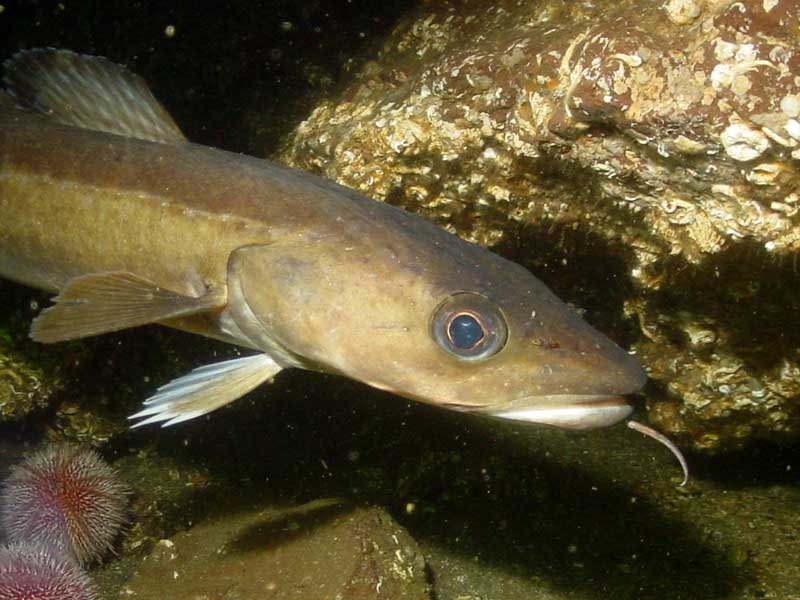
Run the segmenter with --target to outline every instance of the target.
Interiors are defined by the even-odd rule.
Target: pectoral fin
[[[147,280],[126,271],[85,275],[70,280],[54,300],[57,304],[44,310],[33,322],[30,337],[39,342],[50,343],[100,334],[183,316],[200,313],[224,307],[226,303],[225,289],[212,290],[199,297],[188,296],[164,289]]]
[[[132,426],[133,428],[152,423],[165,421],[162,426],[167,426],[197,417],[212,411],[239,398],[279,372],[283,368],[265,354],[251,356],[208,365],[198,368],[158,389],[156,394],[145,401],[146,408],[128,418],[131,419],[143,419]]]

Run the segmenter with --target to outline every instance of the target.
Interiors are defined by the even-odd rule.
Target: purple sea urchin
[[[14,468],[4,483],[0,503],[0,521],[11,541],[30,543],[67,552],[82,564],[96,560],[112,549],[113,540],[126,520],[129,489],[120,482],[114,471],[93,451],[62,444],[49,446],[33,454]]]
[[[4,547],[0,547],[0,600],[97,600],[98,596],[89,578],[73,560],[63,556],[54,555],[46,549],[25,543],[13,543]]]

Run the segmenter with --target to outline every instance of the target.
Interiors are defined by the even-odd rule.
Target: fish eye
[[[490,301],[479,294],[465,292],[451,295],[441,303],[434,312],[431,323],[431,333],[435,340],[444,350],[460,359],[475,360],[487,358],[499,352],[505,344],[507,337],[507,328],[505,320],[499,308]]]
[[[473,348],[480,343],[485,336],[483,327],[476,317],[468,313],[461,313],[452,317],[447,328],[447,335],[452,344],[461,349],[468,350]]]

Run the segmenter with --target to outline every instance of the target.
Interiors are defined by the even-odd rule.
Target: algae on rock
[[[0,344],[0,420],[14,420],[22,418],[31,412],[45,407],[55,390],[60,388],[61,382],[56,378],[48,378],[40,366],[33,364],[24,357],[17,354],[4,344]]]
[[[62,366],[70,361],[62,351],[51,356],[39,351],[33,343],[27,340],[27,331],[30,321],[30,314],[23,314],[22,308],[0,313],[0,422],[18,420],[37,410],[47,407],[55,394],[63,388]],[[5,282],[0,282],[0,305],[8,307],[24,306],[17,293],[23,289]],[[32,308],[38,307],[36,301],[24,303]]]

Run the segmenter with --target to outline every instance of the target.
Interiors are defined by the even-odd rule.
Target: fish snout
[[[486,411],[490,416],[573,429],[589,429],[610,426],[628,417],[633,409],[624,396],[635,393],[645,385],[647,380],[646,372],[635,358],[600,333],[538,354],[542,361],[531,375],[531,393],[518,399],[495,406]]]
[[[592,393],[616,395],[626,395],[635,393],[644,387],[648,378],[646,372],[635,357],[609,341],[609,345],[601,351],[596,353],[588,353],[581,357],[582,369],[587,387]]]
[[[567,335],[561,336],[561,344],[553,350],[539,353],[543,364],[553,373],[553,385],[550,390],[557,389],[557,393],[568,394],[620,396],[634,393],[643,388],[647,381],[647,374],[635,356],[619,346],[603,334],[582,322],[581,327],[577,327]]]

